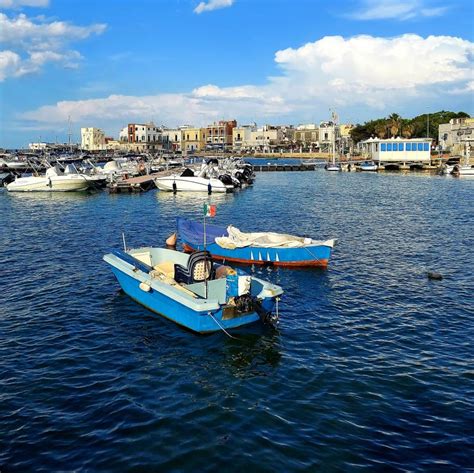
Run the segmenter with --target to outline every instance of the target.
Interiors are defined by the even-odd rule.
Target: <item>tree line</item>
[[[407,120],[394,112],[386,118],[382,118],[369,121],[362,124],[358,124],[349,132],[354,143],[374,137],[377,137],[382,139],[399,136],[407,139],[412,138],[431,137],[436,143],[438,139],[438,126],[454,118],[468,118],[469,114],[462,112],[452,112],[443,110],[432,114],[423,114]]]

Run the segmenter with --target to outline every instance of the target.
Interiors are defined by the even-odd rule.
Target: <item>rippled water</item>
[[[129,245],[162,244],[175,227],[176,214],[197,218],[208,198],[152,192],[141,195],[76,194],[54,195],[15,195],[0,191],[1,236],[0,241],[0,469],[1,473],[35,471],[243,471],[287,472],[292,471],[462,471],[474,467],[474,329],[473,314],[474,181],[417,175],[315,172],[260,173],[253,188],[231,195],[213,195],[210,200],[217,205],[216,223],[232,223],[244,230],[274,230],[322,238],[339,238],[329,270],[255,269],[261,275],[285,288],[278,332],[256,325],[234,332],[239,340],[231,340],[221,333],[210,336],[196,336],[142,308],[120,292],[110,270],[100,258],[110,247],[121,247],[121,231],[125,231]],[[428,269],[443,273],[443,281],[427,280]]]

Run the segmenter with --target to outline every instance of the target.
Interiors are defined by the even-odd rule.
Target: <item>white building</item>
[[[402,164],[406,165],[415,164],[429,164],[431,160],[431,139],[427,138],[405,139],[399,137],[387,139],[371,138],[365,141],[361,141],[358,145],[363,157],[374,161],[378,164]]]
[[[51,143],[41,142],[36,142],[34,143],[29,143],[29,149],[32,150],[38,151],[41,150],[45,150],[53,145],[49,144]]]
[[[131,123],[122,129],[119,136],[119,141],[130,144],[128,149],[140,151],[156,151],[163,148],[167,149],[168,144],[167,139],[163,134],[161,129],[152,122],[145,124],[141,124]]]
[[[105,134],[101,129],[92,127],[86,128],[81,128],[81,148],[84,150],[88,150],[92,151],[97,150],[106,150],[106,145]]]

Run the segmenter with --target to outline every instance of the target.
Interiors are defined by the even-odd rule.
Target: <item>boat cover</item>
[[[296,248],[314,245],[334,246],[334,240],[320,241],[316,241],[309,238],[300,237],[292,235],[269,232],[262,232],[246,233],[242,232],[237,228],[231,225],[226,228],[214,225],[206,224],[206,240],[208,244],[214,242],[223,248],[230,249],[240,248],[249,246],[267,248]],[[182,218],[178,218],[178,231],[182,239],[186,242],[197,245],[203,245],[204,238],[204,228],[203,224]]]
[[[186,242],[197,245],[204,245],[204,224],[179,217],[177,219],[177,224],[178,232],[182,239]],[[228,235],[226,228],[206,223],[206,243],[214,243],[216,238]]]

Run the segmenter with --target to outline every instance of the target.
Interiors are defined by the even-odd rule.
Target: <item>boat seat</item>
[[[198,251],[191,254],[188,261],[187,267],[177,264],[174,265],[174,274],[176,282],[187,284],[191,284],[208,280],[214,279],[215,275],[215,270],[209,251]]]
[[[163,274],[167,277],[173,279],[174,279],[174,275],[175,271],[174,266],[174,262],[172,261],[164,261],[152,267],[154,270]]]

